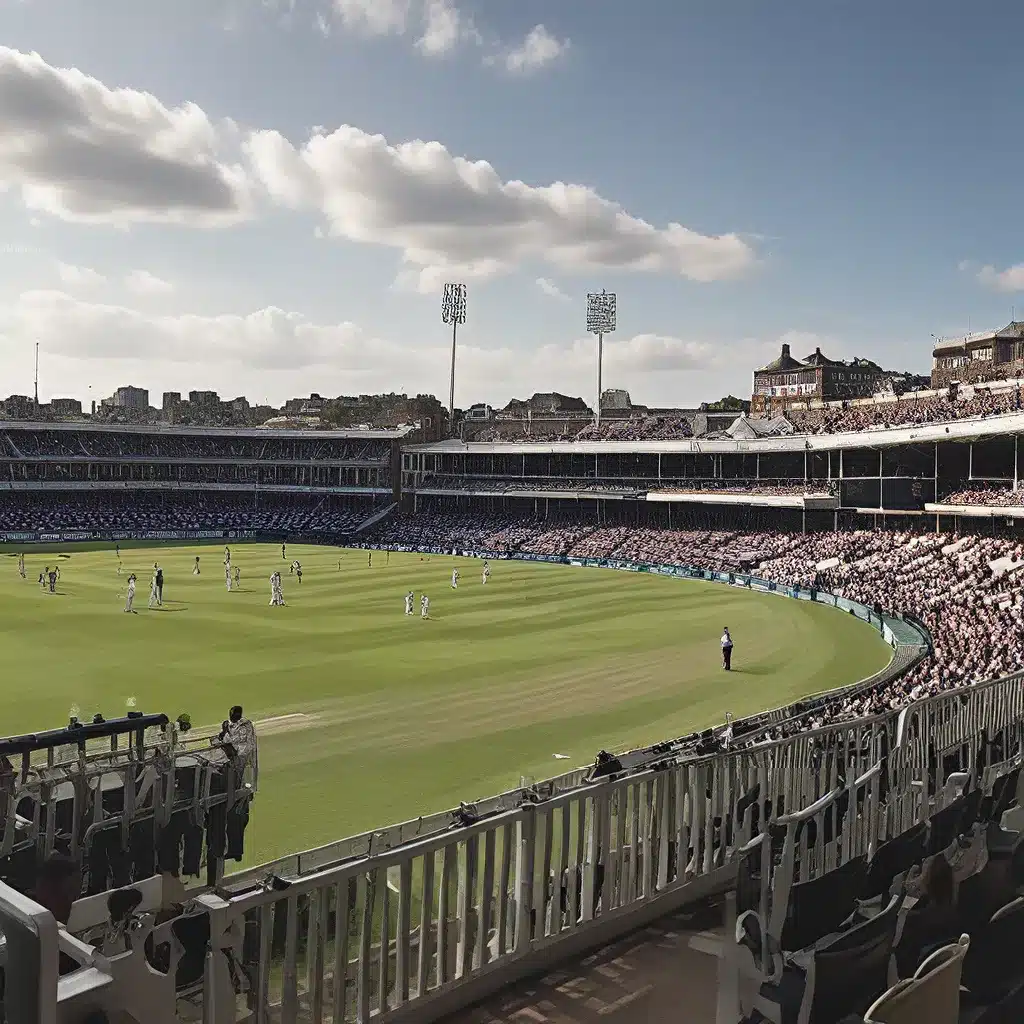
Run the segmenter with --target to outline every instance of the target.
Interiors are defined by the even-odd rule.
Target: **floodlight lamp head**
[[[604,335],[616,331],[617,298],[616,294],[603,291],[599,293],[589,293],[587,297],[587,314],[586,325],[588,333]]]
[[[446,283],[443,290],[442,301],[442,323],[450,325],[463,325],[466,320],[466,285],[461,283]]]

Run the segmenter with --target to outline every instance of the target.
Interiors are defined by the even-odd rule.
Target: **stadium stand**
[[[303,533],[349,534],[371,515],[374,505],[334,495],[242,494],[184,491],[138,491],[56,492],[48,490],[16,494],[0,492],[0,534],[73,533],[119,535],[190,531],[211,532],[240,531],[272,536]]]
[[[971,389],[961,397],[958,390],[954,395],[946,393],[937,396],[919,397],[912,395],[897,397],[871,404],[851,406],[847,408],[827,408],[800,411],[791,409],[786,415],[800,433],[829,434],[919,424],[947,422],[954,420],[993,416],[1021,411],[1020,384],[1018,380],[1012,387],[1002,391]]]
[[[440,1020],[508,984],[725,891],[722,928],[701,938],[719,960],[716,1024],[897,1024],[910,1020],[984,1024],[1019,1019],[1024,1008],[1023,808],[1024,692],[1018,673],[1024,653],[1024,546],[1011,523],[903,515],[887,523],[848,500],[847,483],[889,466],[930,482],[946,503],[999,509],[1017,488],[1016,438],[969,442],[948,459],[940,445],[826,451],[814,474],[815,449],[788,454],[771,445],[719,455],[688,451],[649,458],[639,453],[593,457],[591,467],[551,453],[544,475],[526,474],[526,455],[469,450],[461,467],[438,466],[416,479],[418,489],[438,491],[368,530],[365,544],[390,548],[647,563],[735,574],[855,601],[898,629],[901,616],[931,637],[926,658],[847,692],[793,705],[770,719],[737,723],[631,756],[600,754],[594,766],[232,875],[187,893],[129,882],[126,911],[103,891],[63,929],[24,893],[0,881],[6,1019],[84,1020],[92,1011],[146,1020],[395,1022]],[[183,434],[5,429],[0,464],[0,533],[230,530],[265,535],[306,531],[337,541],[394,499],[395,441],[213,435],[210,443]],[[629,496],[674,478],[695,493],[789,498],[817,487],[839,495],[843,508],[806,526],[781,506],[749,515],[727,506],[682,513],[677,503],[655,509]],[[923,424],[1016,411],[970,397],[923,408]],[[582,483],[620,492],[614,500],[535,501],[516,494],[540,482],[583,491]],[[0,808],[9,822],[28,794],[46,803],[35,781],[0,771]],[[315,473],[333,460],[373,474],[362,499]],[[276,492],[234,475],[249,458],[279,475]],[[20,814],[48,855],[47,815]],[[85,487],[71,488],[61,467],[86,466]],[[72,961],[76,983],[57,982],[60,954]],[[864,429],[864,420],[828,421],[829,430]],[[100,465],[113,466],[121,486],[97,478]],[[223,466],[212,480],[202,476],[204,458]],[[181,459],[185,478],[159,476]],[[490,474],[494,492],[472,497]],[[305,486],[284,481],[308,469]],[[4,757],[21,748],[0,740]]]

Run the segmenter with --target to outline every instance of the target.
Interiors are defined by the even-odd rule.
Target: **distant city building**
[[[617,410],[628,410],[632,408],[631,398],[629,392],[621,389],[605,389],[601,395],[601,412]]]
[[[3,414],[7,419],[32,419],[35,413],[35,402],[31,397],[22,395],[12,395],[1,403]]]
[[[869,360],[857,359],[847,362],[828,359],[818,348],[803,361],[792,358],[789,344],[783,344],[779,357],[753,373],[753,391],[750,408],[751,415],[756,418],[770,417],[794,404],[816,401],[833,401],[872,396],[882,387],[887,375],[883,369]]]
[[[323,411],[325,400],[318,394],[314,393],[308,398],[296,398],[287,400],[282,410],[286,416],[319,416]]]
[[[489,422],[493,417],[493,410],[491,406],[484,403],[478,403],[471,406],[465,413],[465,420],[471,422]]]
[[[114,393],[112,404],[117,408],[138,411],[146,411],[149,407],[149,393],[147,389],[126,386],[118,388]]]
[[[82,404],[80,400],[72,398],[53,398],[50,404],[50,411],[53,416],[59,418],[71,418],[69,419],[81,418],[83,414]]]
[[[165,414],[170,413],[177,409],[182,403],[182,397],[180,392],[164,392],[162,396],[162,409]]]
[[[218,410],[220,405],[220,399],[218,393],[214,391],[191,391],[189,394],[189,403],[198,409],[205,410]]]
[[[963,337],[937,340],[933,350],[933,365],[930,384],[934,388],[944,388],[954,381],[965,383],[977,381],[1017,378],[1024,372],[1024,322],[1013,321],[1001,330],[976,333]]]

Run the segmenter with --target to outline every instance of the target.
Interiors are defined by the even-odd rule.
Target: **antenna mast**
[[[39,343],[36,341],[35,348],[35,368],[34,391],[34,397],[35,407],[38,412],[39,405],[39,394],[38,390],[39,374]]]

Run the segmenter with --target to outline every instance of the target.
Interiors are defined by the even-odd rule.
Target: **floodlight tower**
[[[608,293],[603,290],[599,293],[588,293],[587,302],[586,328],[588,332],[597,336],[597,400],[595,408],[596,416],[596,426],[600,428],[601,420],[602,373],[603,351],[603,339],[605,334],[613,333],[616,329],[617,302],[615,293]]]
[[[454,422],[455,364],[456,356],[457,328],[466,322],[466,285],[461,283],[446,283],[443,290],[442,303],[442,323],[452,325],[452,345],[451,364],[449,420],[449,429],[453,428]]]

